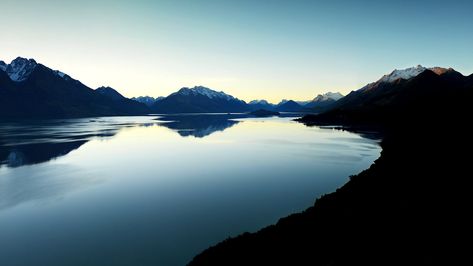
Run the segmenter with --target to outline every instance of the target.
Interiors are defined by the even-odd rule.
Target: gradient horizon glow
[[[472,33],[473,19],[473,3],[466,1],[227,1],[121,1],[66,1],[0,0],[1,18],[0,59],[8,63],[17,56],[32,58],[52,68],[60,70],[91,87],[111,86],[128,97],[144,95],[165,96],[184,86],[201,85],[226,92],[246,101],[263,98],[273,102],[283,99],[306,100],[328,91],[339,91],[345,94],[357,89],[391,71],[416,65],[452,67],[466,75],[473,73]]]

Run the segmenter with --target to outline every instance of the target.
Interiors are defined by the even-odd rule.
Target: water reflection
[[[36,120],[9,122],[4,122],[0,123],[0,166],[15,167],[40,163],[48,161],[67,154],[94,138],[105,138],[113,136],[122,128],[137,126],[144,126],[156,123],[149,117],[110,117],[106,118],[86,119],[52,120]]]
[[[100,182],[100,179],[88,174],[87,169],[69,166],[62,164],[56,165],[41,165],[32,170],[32,166],[28,166],[16,169],[14,175],[10,174],[10,169],[4,169],[0,170],[0,210],[10,208],[25,202],[35,201],[41,203],[49,200],[53,201],[59,199],[72,191],[78,190]]]
[[[160,125],[166,127],[175,131],[182,137],[193,136],[198,138],[202,138],[210,135],[215,132],[224,130],[233,126],[240,122],[232,119],[242,117],[235,115],[169,115],[158,118],[161,122]]]
[[[301,211],[313,204],[314,198],[334,190],[346,182],[348,176],[367,168],[379,155],[380,150],[376,142],[348,132],[305,126],[288,118],[245,118],[241,115],[207,116],[208,124],[195,116],[191,118],[161,117],[161,123],[153,117],[107,118],[67,121],[46,121],[42,124],[26,123],[2,123],[2,147],[7,155],[16,147],[45,143],[43,160],[56,156],[55,160],[18,167],[8,167],[5,163],[0,169],[0,265],[92,265],[183,265],[202,250],[229,237],[248,231],[255,231],[292,213]],[[76,146],[53,148],[54,144],[76,143],[79,147],[70,152]],[[191,129],[188,137],[175,133],[185,129]],[[30,151],[22,149],[27,158],[34,157]]]
[[[163,115],[156,120],[161,121],[159,125],[166,127],[177,132],[180,136],[185,137],[192,136],[200,138],[206,137],[216,132],[223,131],[241,122],[239,119],[250,118],[256,117],[248,113],[230,113],[226,114],[185,114]],[[298,117],[300,114],[292,113],[283,113],[278,117]]]

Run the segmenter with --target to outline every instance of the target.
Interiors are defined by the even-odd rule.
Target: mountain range
[[[0,118],[60,118],[98,116],[129,115],[143,115],[153,113],[236,113],[249,112],[262,109],[270,111],[285,112],[308,112],[321,111],[316,108],[325,107],[338,100],[341,94],[335,93],[329,93],[317,96],[314,100],[305,102],[298,102],[291,100],[284,100],[277,104],[271,104],[264,100],[246,102],[228,94],[201,86],[190,88],[185,87],[166,97],[157,97],[143,96],[129,99],[120,94],[117,90],[109,87],[101,87],[94,90],[68,75],[58,70],[54,70],[31,59],[19,57],[8,64],[0,60]]]
[[[149,107],[153,105],[155,103],[165,98],[165,97],[160,96],[155,98],[150,96],[138,96],[140,97],[136,97],[130,98],[133,100],[144,104],[148,106]]]
[[[455,101],[473,87],[473,75],[465,76],[451,68],[443,68],[439,67],[427,68],[420,66],[415,67],[402,70],[395,70],[391,73],[384,76],[376,82],[370,83],[358,90],[353,91],[330,106],[326,112],[318,116],[317,120],[326,119],[331,121],[338,120],[344,123],[350,121],[357,123],[361,121],[365,123],[387,123],[393,120],[398,120],[404,116],[408,117],[412,113],[425,113],[426,116],[430,113],[442,111],[447,105],[444,101]]]
[[[0,61],[0,118],[39,118],[50,117],[54,118],[63,117],[76,117],[99,116],[122,115],[137,115],[149,113],[149,109],[143,104],[128,100],[112,89],[104,89],[94,90],[90,88],[66,74],[56,70],[54,70],[36,62],[35,60],[18,57],[9,64]]]
[[[252,110],[256,110],[263,109],[271,111],[286,112],[320,112],[324,110],[344,96],[338,92],[335,93],[331,92],[326,92],[328,93],[318,95],[313,99],[309,101],[301,101],[287,100],[283,100],[277,104],[272,104],[265,100],[255,100],[248,102]]]
[[[214,90],[201,86],[190,88],[185,87],[166,97],[160,97],[156,98],[145,96],[128,99],[111,87],[101,87],[95,90],[88,87],[79,81],[60,71],[54,70],[39,63],[32,59],[18,57],[8,64],[0,60],[0,118],[7,118],[79,117],[122,115],[143,115],[153,113],[243,113],[259,110],[265,110],[277,112],[305,112],[309,113],[340,112],[344,110],[366,110],[383,106],[382,111],[386,112],[398,105],[408,104],[411,99],[423,94],[427,95],[436,87],[445,82],[451,82],[457,86],[467,83],[472,83],[472,76],[466,77],[452,69],[439,67],[429,68],[418,66],[401,70],[396,70],[365,86],[344,96],[339,93],[328,92],[320,95],[309,101],[284,100],[277,104],[272,104],[265,100],[255,100],[248,103],[224,92]],[[416,85],[416,89],[411,89],[413,86],[411,80],[430,75],[432,80],[439,76],[438,84],[431,84],[429,88],[423,88]]]
[[[227,113],[232,112],[248,112],[250,109],[246,102],[223,92],[218,92],[202,86],[195,86],[197,87],[189,88],[185,87],[154,103],[150,106],[151,110],[156,113],[216,113],[223,112]]]

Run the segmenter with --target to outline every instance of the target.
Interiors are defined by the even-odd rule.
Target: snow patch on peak
[[[392,82],[401,79],[407,80],[411,78],[415,77],[426,70],[428,69],[420,65],[417,66],[401,70],[396,69],[388,75],[384,75],[379,81],[380,82]]]
[[[343,94],[342,94],[338,92],[332,93],[334,92],[328,92],[323,95],[331,99],[338,100],[342,98],[343,96],[344,98]]]
[[[66,74],[58,70],[55,70],[54,73],[62,78],[63,78],[67,75]]]
[[[334,100],[336,101],[342,98],[344,96],[340,93],[338,92],[332,93],[334,92],[328,92],[324,94],[320,94],[313,99],[313,102],[321,102],[330,100]]]
[[[9,75],[10,79],[14,81],[19,82],[26,80],[33,71],[37,65],[36,61],[33,59],[28,59],[20,57],[18,57],[15,59],[6,67],[5,72]]]

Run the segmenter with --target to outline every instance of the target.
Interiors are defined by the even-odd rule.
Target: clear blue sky
[[[128,96],[149,95],[153,96],[166,95],[184,86],[202,85],[225,91],[245,100],[265,98],[275,102],[283,98],[300,100],[312,98],[317,94],[328,91],[348,92],[359,88],[396,68],[404,68],[416,65],[453,67],[464,74],[473,73],[473,1],[296,1],[226,1],[198,0],[150,1],[106,1],[0,0],[1,19],[0,32],[0,59],[8,62],[17,56],[33,58],[44,64],[67,73],[92,87],[110,85]]]

